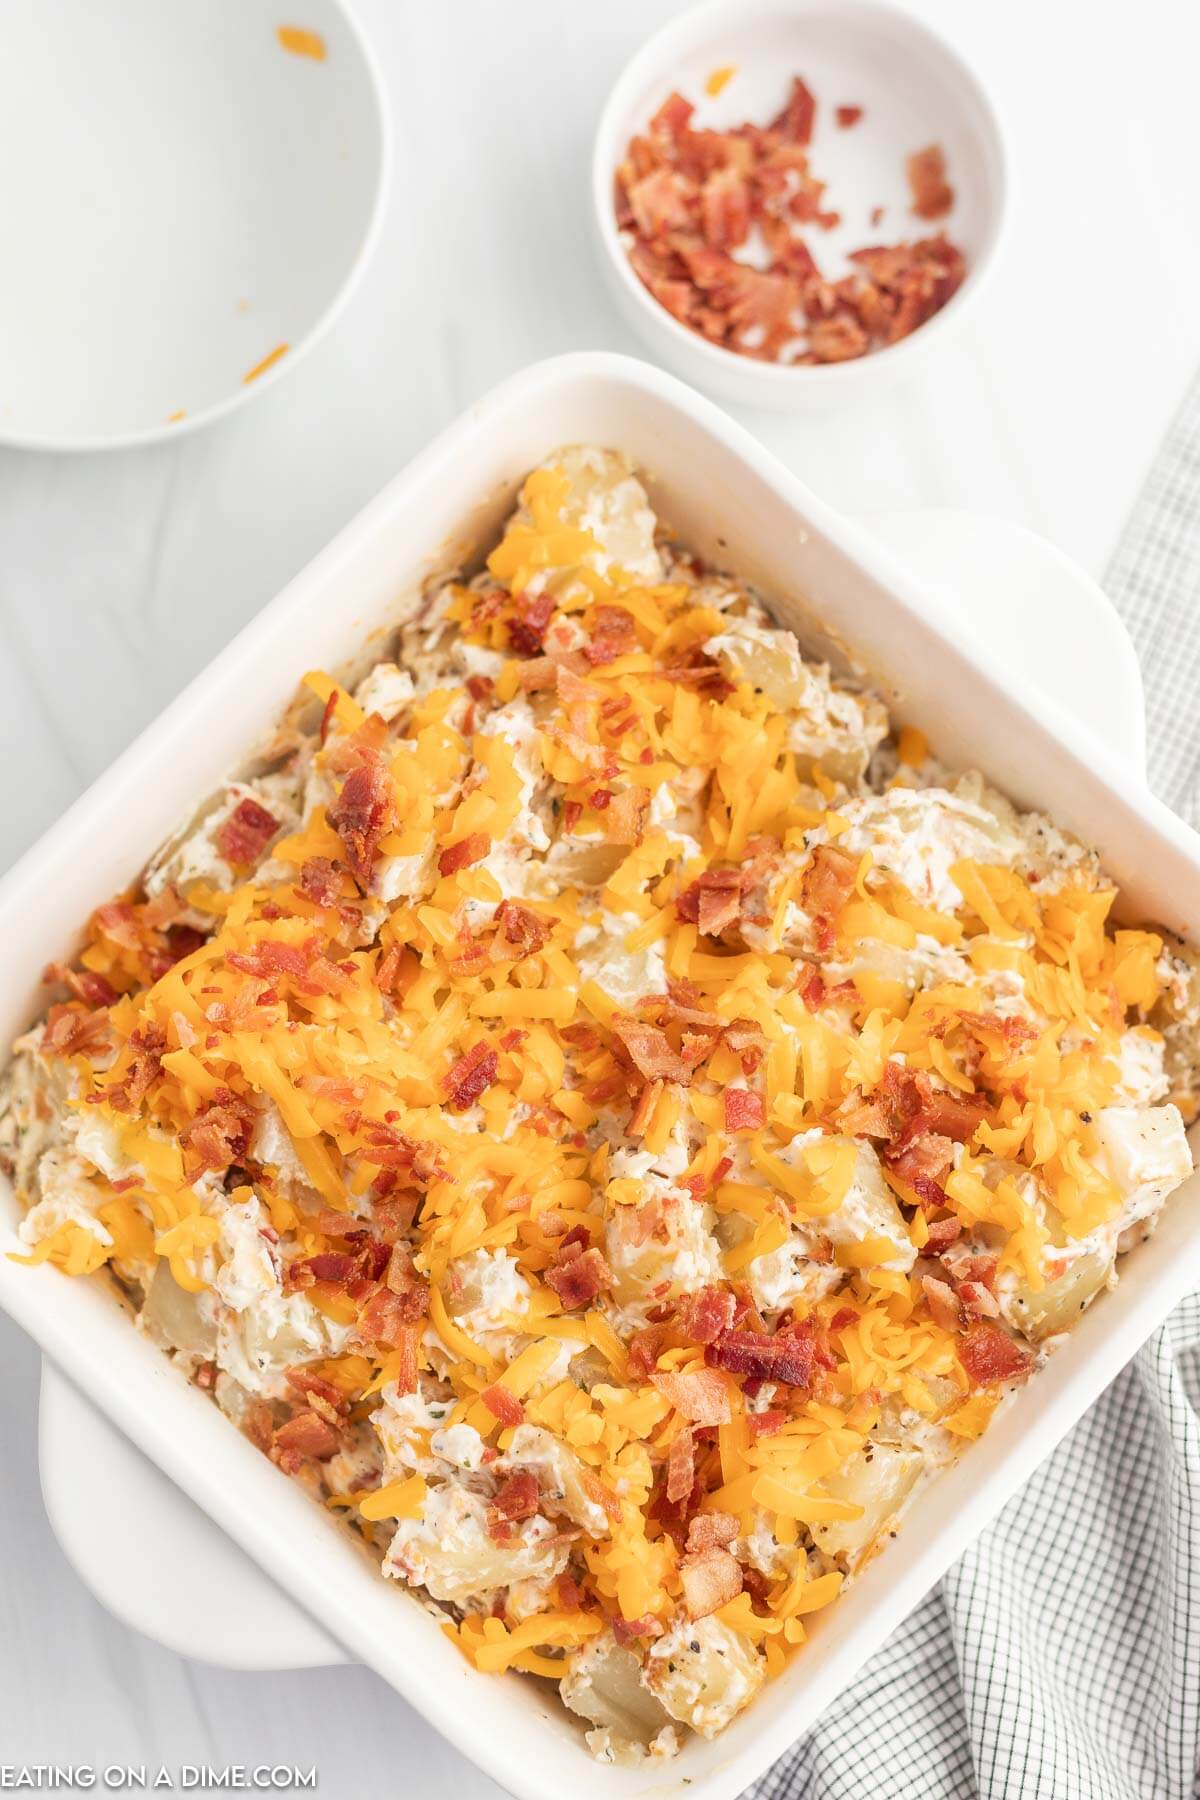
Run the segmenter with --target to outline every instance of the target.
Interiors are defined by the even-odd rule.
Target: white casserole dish
[[[644,364],[583,354],[538,365],[505,384],[432,445],[196,681],[0,885],[0,919],[9,977],[0,995],[0,1038],[9,1039],[35,1014],[37,970],[68,947],[86,910],[126,882],[181,815],[238,762],[308,668],[351,659],[369,632],[401,616],[428,574],[487,541],[527,469],[559,444],[589,440],[625,448],[648,476],[653,504],[690,545],[760,586],[783,619],[814,643],[810,604],[876,677],[898,719],[919,721],[948,761],[978,766],[1022,804],[1037,804],[1100,850],[1132,913],[1188,932],[1200,915],[1200,840],[1146,792],[1141,782],[1018,675],[989,670],[973,651],[968,631],[853,527],[838,519],[737,426],[689,390]],[[718,1741],[691,1740],[676,1762],[646,1771],[597,1766],[555,1697],[520,1677],[484,1678],[472,1671],[416,1604],[383,1582],[369,1557],[295,1485],[287,1482],[134,1330],[104,1287],[0,1260],[0,1303],[101,1407],[263,1566],[454,1743],[521,1800],[688,1793],[696,1800],[732,1800],[806,1727],[1040,1461],[1192,1283],[1200,1263],[1200,1180],[1193,1178],[1171,1200],[1155,1237],[1124,1261],[1121,1285],[1084,1316],[1069,1342],[962,1461],[924,1494],[897,1541],[815,1627],[809,1648]],[[0,1252],[16,1248],[14,1204],[0,1194]],[[1035,660],[1037,645],[1013,646]]]

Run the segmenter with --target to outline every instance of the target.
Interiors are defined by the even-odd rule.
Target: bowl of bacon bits
[[[645,44],[621,75],[604,109],[593,151],[593,197],[602,257],[619,305],[658,357],[687,378],[734,402],[787,409],[901,366],[962,314],[994,256],[1005,202],[1005,156],[996,113],[975,76],[941,38],[907,14],[871,0],[716,0],[677,19]]]

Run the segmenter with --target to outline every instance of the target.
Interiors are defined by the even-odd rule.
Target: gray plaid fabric
[[[747,1800],[1109,1800],[1200,1800],[1200,1294],[1183,1303],[991,1528],[899,1630],[818,1726],[748,1792]],[[1197,383],[1177,418],[1111,563],[1107,585],[1137,645],[1146,688],[1150,783],[1169,805],[1200,826],[1200,387]]]

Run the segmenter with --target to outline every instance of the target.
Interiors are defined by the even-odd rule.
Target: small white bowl
[[[993,259],[1006,203],[1005,151],[998,116],[978,80],[943,39],[903,11],[876,0],[714,0],[684,14],[652,37],[625,67],[605,105],[593,145],[592,196],[601,260],[617,303],[655,356],[684,377],[728,402],[782,410],[837,399],[909,366],[969,305]],[[841,275],[846,251],[869,244],[904,241],[943,230],[966,254],[967,278],[948,304],[908,338],[852,362],[783,367],[716,346],[674,319],[636,276],[616,225],[612,182],[629,142],[674,88],[696,104],[696,126],[723,129],[748,119],[764,125],[784,106],[795,73],[804,77],[818,101],[811,162],[816,175],[827,182],[826,203],[843,217],[831,232],[809,227],[805,234],[823,272]],[[905,168],[908,155],[935,142],[944,150],[956,204],[949,216],[932,224],[913,216]],[[841,104],[863,107],[863,118],[849,130],[836,126],[833,109]],[[736,72],[716,98],[705,94],[708,75],[731,66]],[[872,226],[871,209],[882,206],[884,218]]]
[[[34,449],[87,450],[132,445],[192,429],[231,411],[292,368],[334,319],[364,268],[379,225],[389,163],[388,124],[380,85],[368,46],[338,0],[122,0],[57,0],[7,10],[5,52],[0,61],[0,160],[7,172],[0,207],[6,270],[0,288],[0,442]]]

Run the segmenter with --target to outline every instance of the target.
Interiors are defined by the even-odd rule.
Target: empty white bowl
[[[0,286],[0,442],[47,449],[96,449],[138,443],[193,428],[226,413],[280,377],[329,326],[364,266],[379,222],[388,165],[388,130],[380,86],[364,40],[338,0],[51,0],[8,8],[0,74],[0,240],[4,245],[4,279]]]
[[[604,107],[593,148],[592,197],[600,256],[615,299],[656,358],[693,383],[735,403],[783,410],[838,398],[909,366],[970,306],[994,255],[1006,201],[1004,140],[994,108],[977,79],[945,41],[909,15],[878,0],[714,0],[682,15],[651,38],[626,66]],[[845,253],[867,245],[911,240],[943,230],[965,252],[967,276],[948,304],[906,339],[856,360],[817,366],[785,366],[753,359],[712,343],[675,320],[638,280],[616,225],[612,184],[630,138],[641,131],[673,88],[696,104],[695,126],[722,129],[747,120],[766,125],[785,104],[795,74],[802,75],[817,99],[817,113],[811,153],[814,174],[828,183],[824,202],[843,216],[834,230],[805,227],[803,232],[822,270],[835,278],[846,272]],[[950,215],[931,224],[913,216],[905,163],[911,154],[935,142],[943,149],[956,200]],[[835,124],[836,106],[862,106],[863,119],[848,130]],[[709,75],[731,66],[736,72],[715,98],[704,90]],[[881,206],[884,218],[872,224],[872,212]]]

